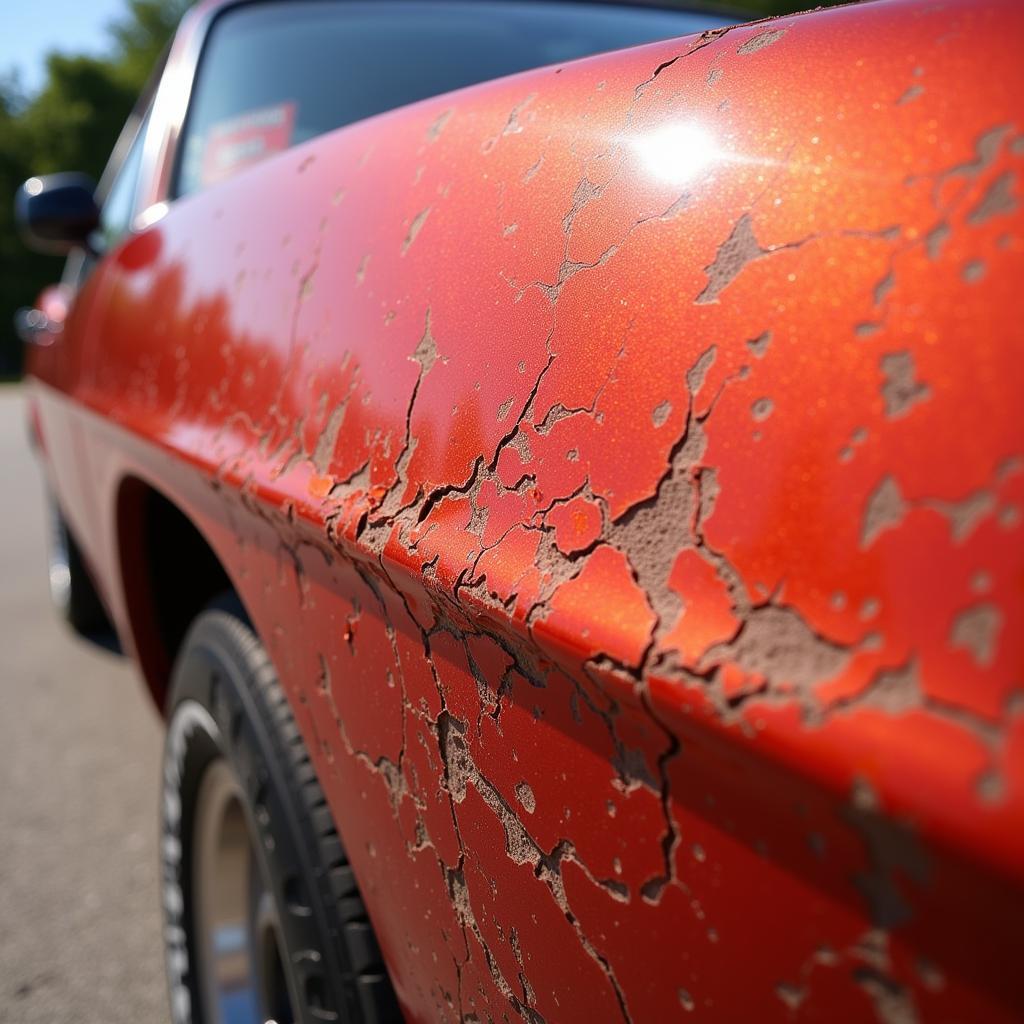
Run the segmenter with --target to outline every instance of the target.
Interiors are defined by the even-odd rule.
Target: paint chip
[[[899,525],[903,520],[908,510],[897,483],[892,476],[886,476],[870,496],[866,505],[862,527],[860,545],[863,550],[869,548],[880,534]]]

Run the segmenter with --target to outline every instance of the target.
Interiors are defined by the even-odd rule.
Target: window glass
[[[320,2],[299,1],[291,3],[255,3],[228,10],[215,20],[203,53],[184,133],[176,193],[187,194],[223,179],[273,153],[340,126],[430,96],[526,69],[728,24],[714,15],[652,8],[576,3],[492,2]]]
[[[140,126],[103,202],[100,213],[100,232],[103,248],[108,249],[115,245],[129,231],[134,216],[138,182],[144,141],[148,119],[148,112]]]

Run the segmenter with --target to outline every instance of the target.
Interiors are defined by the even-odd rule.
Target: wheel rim
[[[193,848],[194,882],[194,918],[197,934],[199,986],[204,1021],[214,1024],[262,1024],[269,1021],[290,1024],[295,1020],[283,958],[280,924],[273,896],[265,882],[244,805],[242,791],[228,763],[218,758],[204,772],[197,799]]]

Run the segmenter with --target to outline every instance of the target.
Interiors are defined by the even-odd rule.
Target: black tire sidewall
[[[301,781],[293,773],[297,732],[266,653],[239,611],[216,608],[203,612],[189,632],[174,670],[168,703],[168,728],[164,759],[160,844],[168,976],[173,1024],[203,1024],[193,910],[194,883],[192,857],[196,803],[204,772],[216,758],[227,762],[240,785],[258,860],[276,903],[284,947],[281,952],[299,1000],[295,1010],[298,1021],[342,1020],[360,1021],[349,968],[328,910],[321,869],[311,856],[308,823],[302,820]]]
[[[50,493],[47,499],[49,523],[47,542],[47,559],[51,601],[61,617],[79,634],[87,637],[104,635],[111,632],[111,627],[106,613],[77,544],[54,497]],[[66,575],[66,583],[58,587],[54,580]]]

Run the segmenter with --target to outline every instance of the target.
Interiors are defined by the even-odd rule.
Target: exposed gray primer
[[[996,656],[998,635],[1002,624],[1002,614],[998,607],[990,603],[983,603],[974,606],[958,614],[954,620],[950,635],[950,642],[952,647],[967,650],[979,667],[988,667]]]
[[[529,784],[524,781],[518,783],[515,787],[516,795],[519,802],[527,813],[533,814],[536,809],[536,801],[535,796]]]
[[[750,213],[744,213],[736,222],[728,238],[719,246],[714,260],[704,268],[708,278],[707,284],[694,301],[698,304],[716,302],[720,294],[740,273],[749,263],[781,251],[797,248],[811,239],[806,238],[791,242],[765,247],[761,246],[754,233]]]
[[[991,182],[983,196],[972,210],[967,214],[967,222],[974,225],[982,224],[993,217],[1013,212],[1018,207],[1018,202],[1012,191],[1014,176],[1013,172],[1006,171]]]
[[[828,641],[813,631],[796,612],[786,607],[769,604],[753,608],[746,614],[744,626],[733,640],[713,646],[702,659],[702,668],[722,660],[730,660],[748,674],[760,675],[767,679],[769,686],[786,683],[804,694],[810,693],[816,685],[836,677],[848,664],[851,652]]]
[[[918,1024],[919,1018],[911,994],[907,988],[896,982],[890,977],[868,966],[861,966],[854,969],[854,979],[872,1001],[879,1024]]]
[[[652,412],[652,421],[655,428],[659,428],[663,426],[671,414],[672,408],[672,404],[668,400],[664,400],[655,407]]]
[[[745,55],[760,51],[774,44],[787,32],[786,28],[770,29],[757,34],[747,40],[737,48],[737,55]]]
[[[983,260],[970,260],[963,266],[962,275],[964,281],[970,284],[976,283],[984,278],[986,271],[986,266]]]
[[[777,996],[790,1011],[797,1011],[808,995],[806,987],[788,982],[781,982],[776,985],[775,991]]]
[[[746,344],[755,357],[759,359],[764,357],[772,340],[772,331],[765,331],[756,338],[748,340]]]
[[[410,224],[407,235],[402,244],[401,251],[401,255],[405,255],[417,237],[431,211],[431,207],[427,207],[415,216]]]
[[[994,495],[989,490],[978,490],[958,502],[936,499],[926,500],[923,504],[934,509],[946,518],[949,523],[953,541],[958,544],[964,542],[984,518],[995,508],[996,502]]]
[[[866,847],[868,867],[854,875],[853,881],[863,898],[875,929],[884,931],[907,923],[913,916],[912,908],[902,892],[903,878],[921,887],[929,883],[931,876],[930,864],[909,824],[889,817],[878,804],[877,796],[862,779],[855,784],[850,803],[842,812],[846,821],[861,834]]]
[[[862,526],[860,547],[867,550],[880,534],[899,525],[909,510],[897,483],[891,475],[887,475],[869,497],[866,506]]]
[[[918,97],[924,93],[924,87],[916,83],[908,88],[896,101],[896,106],[905,105]]]
[[[916,371],[913,355],[907,350],[882,354],[879,365],[884,377],[882,389],[886,415],[894,419],[906,415],[914,405],[930,397],[931,392],[926,384],[915,379]]]

